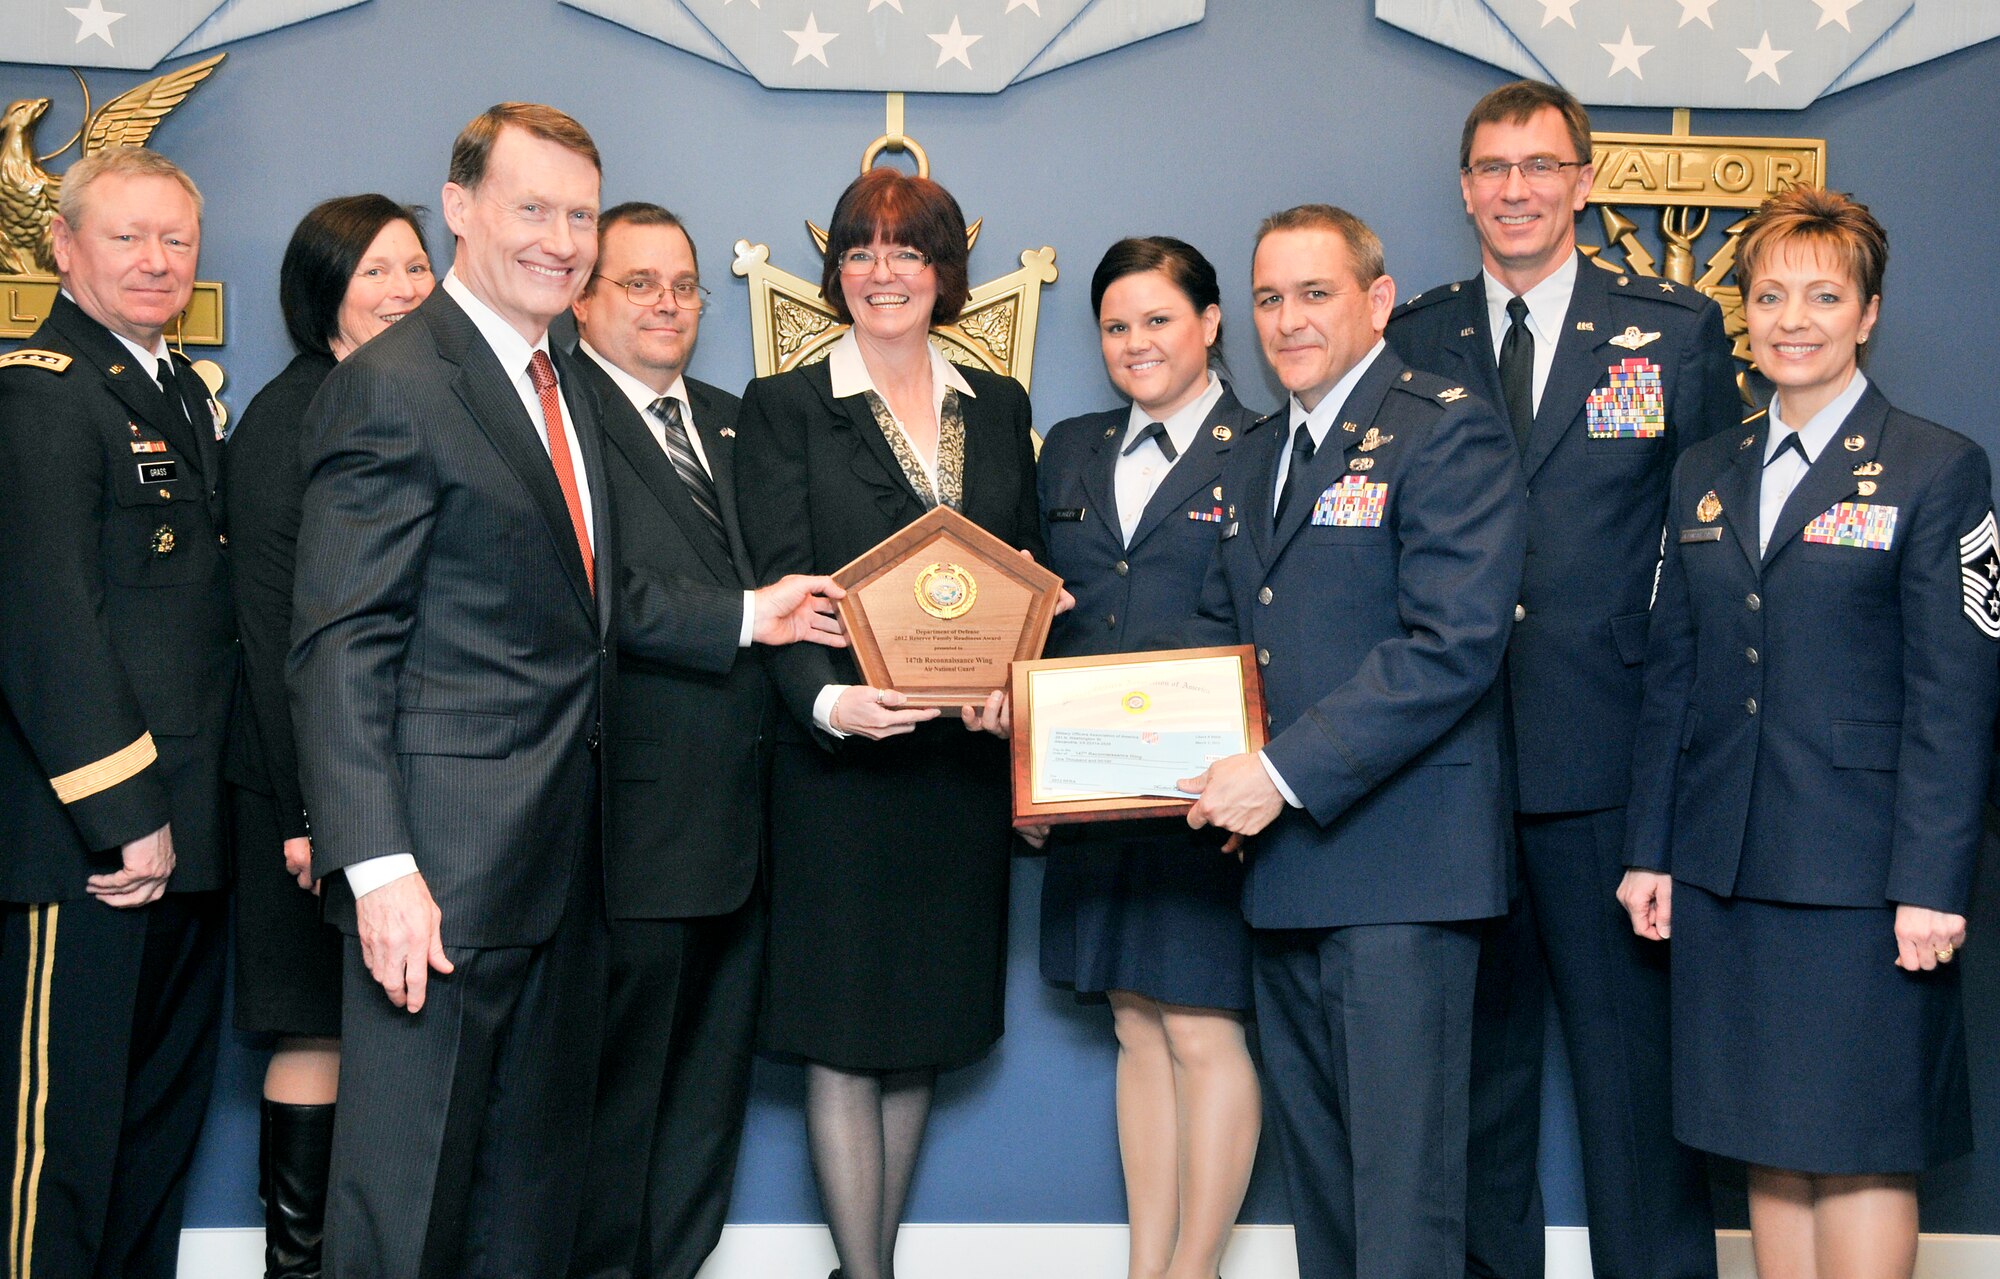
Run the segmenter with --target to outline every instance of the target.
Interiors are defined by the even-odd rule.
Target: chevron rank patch
[[[1655,438],[1663,435],[1665,430],[1664,399],[1660,366],[1641,357],[1623,359],[1608,369],[1609,384],[1593,391],[1587,399],[1587,435],[1594,439],[1629,438]]]
[[[1380,527],[1384,513],[1388,484],[1379,482],[1367,482],[1361,475],[1347,474],[1324,490],[1315,504],[1310,521],[1313,526],[1355,527]]]
[[[1897,507],[1856,502],[1839,502],[1808,524],[1802,535],[1803,540],[1810,543],[1887,551],[1891,549],[1898,511]]]
[[[1992,639],[2000,639],[2000,537],[1996,536],[1995,516],[1990,509],[1981,522],[1960,540],[1964,609],[1966,616],[1981,633]]]

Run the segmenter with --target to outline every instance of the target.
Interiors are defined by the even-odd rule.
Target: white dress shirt
[[[1576,253],[1569,253],[1555,271],[1520,296],[1529,309],[1526,323],[1534,341],[1532,388],[1532,408],[1538,412],[1571,301],[1580,264]],[[1482,270],[1489,324],[1497,369],[1500,351],[1511,323],[1506,308],[1514,293],[1489,271]]]
[[[1152,439],[1128,453],[1124,451],[1155,419],[1135,403],[1130,408],[1126,430],[1119,442],[1120,453],[1114,464],[1114,491],[1122,540],[1129,547],[1148,503],[1177,462],[1171,461]],[[1161,421],[1178,458],[1184,457],[1196,439],[1199,429],[1221,397],[1223,386],[1216,373],[1208,372],[1206,389],[1183,408]]]
[[[826,362],[830,377],[832,396],[841,398],[871,391],[881,395],[868,370],[854,333],[850,328],[830,349]],[[976,397],[976,393],[957,368],[944,358],[935,346],[927,343],[931,369],[933,418],[940,422],[946,387],[950,387],[963,396]],[[849,686],[829,684],[821,689],[814,702],[813,711],[815,722],[821,729],[838,738],[849,735],[831,725],[830,717],[834,704]],[[901,431],[935,491],[937,483],[935,456],[927,459],[909,436],[900,419],[895,419],[895,427]]]
[[[1766,446],[1759,495],[1759,553],[1764,555],[1785,502],[1809,470],[1808,462],[1800,459],[1796,451],[1788,449],[1782,457],[1775,456],[1790,435],[1796,433],[1808,457],[1815,463],[1860,400],[1868,385],[1865,375],[1856,369],[1846,388],[1802,426],[1794,427],[1782,418],[1782,393],[1773,397],[1769,407],[1770,428]]]
[[[650,410],[653,403],[662,397],[645,384],[616,366],[587,342],[579,340],[579,349],[599,365],[633,406],[665,455],[666,449],[665,426]],[[695,420],[683,377],[677,374],[664,396],[677,402],[690,447],[698,462],[713,481],[714,473],[695,426]],[[744,609],[738,642],[738,648],[750,647],[755,620],[755,592],[746,590],[744,594]]]

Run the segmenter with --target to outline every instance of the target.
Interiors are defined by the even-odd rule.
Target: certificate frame
[[[1229,707],[1241,715],[1240,724],[1246,751],[1260,751],[1267,742],[1267,714],[1260,671],[1252,645],[1234,645],[1013,662],[1011,670],[1012,732],[1010,743],[1012,792],[1012,826],[1020,827],[1181,816],[1192,807],[1196,797],[1174,800],[1154,795],[1109,795],[1036,802],[1034,792],[1037,691],[1063,681],[1035,677],[1054,672],[1102,672],[1109,680],[1120,668],[1138,666],[1161,667],[1234,658],[1240,696]]]

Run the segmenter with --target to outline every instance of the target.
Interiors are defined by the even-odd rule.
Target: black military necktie
[[[1316,447],[1307,423],[1302,421],[1296,428],[1292,440],[1290,461],[1274,513],[1274,528],[1282,524],[1288,507],[1295,494],[1303,484],[1303,472],[1313,457]]]
[[[170,360],[162,359],[157,362],[156,379],[169,405],[178,418],[184,421],[188,420],[188,412],[183,398],[180,393],[177,379]]]
[[[719,512],[719,502],[713,480],[694,452],[681,416],[679,401],[663,395],[648,406],[652,415],[662,426],[665,450],[674,469],[686,486],[695,505],[713,531],[719,544],[726,552],[728,543]]]
[[[1533,380],[1535,356],[1535,340],[1527,325],[1528,307],[1522,298],[1515,296],[1508,301],[1506,309],[1510,324],[1504,337],[1499,356],[1499,371],[1504,400],[1518,444],[1524,449],[1533,424]]]
[[[1168,462],[1172,463],[1177,459],[1178,451],[1167,433],[1165,426],[1159,422],[1150,422],[1123,448],[1122,455],[1129,456],[1142,446],[1149,439],[1156,441],[1160,451]]]
[[[1809,467],[1812,461],[1804,451],[1799,433],[1791,430],[1766,460],[1764,464],[1766,468],[1790,451],[1796,453],[1803,464]]]

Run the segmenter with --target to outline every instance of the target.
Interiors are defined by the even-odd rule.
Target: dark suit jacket
[[[740,517],[758,581],[767,584],[790,572],[830,573],[864,553],[926,512],[885,442],[863,396],[833,397],[829,372],[823,362],[751,382],[739,411],[737,476]],[[1045,560],[1037,504],[1029,400],[1017,381],[981,370],[964,369],[973,396],[959,398],[965,424],[964,515],[998,537]],[[812,704],[824,685],[859,683],[859,673],[848,651],[797,643],[766,655],[781,698],[792,713],[779,729],[791,741],[809,735],[831,748],[837,743],[812,728]],[[927,728],[966,735],[955,716],[941,717]]]
[[[1302,928],[1463,920],[1499,915],[1507,905],[1506,861],[1510,827],[1502,775],[1502,710],[1496,685],[1521,574],[1523,503],[1516,445],[1492,408],[1450,382],[1408,369],[1386,349],[1359,381],[1309,466],[1283,525],[1273,532],[1273,493],[1279,457],[1290,447],[1287,412],[1262,420],[1232,450],[1223,478],[1225,519],[1188,643],[1256,645],[1270,720],[1269,760],[1305,807],[1286,809],[1251,845],[1244,912],[1253,928]],[[1385,487],[1378,526],[1340,526],[1317,511],[1344,477]]]
[[[1115,498],[1115,468],[1124,444],[1130,410],[1123,408],[1066,419],[1047,432],[1038,463],[1038,490],[1050,563],[1077,600],[1076,608],[1055,619],[1047,649],[1049,656],[1066,657],[1142,650],[1171,644],[1198,604],[1201,585],[1220,530],[1222,502],[1214,494],[1233,448],[1257,419],[1226,386],[1186,452],[1171,469],[1147,505],[1129,547],[1125,543]]]
[[[121,845],[171,822],[177,862],[171,890],[220,889],[228,877],[219,798],[224,734],[238,672],[221,493],[221,462],[210,402],[184,360],[176,357],[182,404],[171,401],[126,347],[66,297],[58,297],[47,320],[0,373],[0,460],[17,483],[0,510],[0,884],[0,901],[45,902],[81,899],[87,877],[119,866]],[[62,372],[32,356],[35,351],[71,359]]]
[[[1759,503],[1766,424],[1691,448],[1676,469],[1650,642],[1645,701],[1627,825],[1628,864],[1666,872],[1714,893],[1817,905],[1879,908],[1893,902],[1965,913],[1978,849],[2000,687],[2000,622],[1989,462],[1982,448],[1954,432],[1895,410],[1872,385],[1785,503],[1765,556],[1758,557]],[[1886,550],[1807,539],[1812,521],[1845,501],[1895,509],[1893,533]]]
[[[330,355],[300,354],[254,398],[223,449],[227,477],[226,500],[232,541],[231,570],[244,665],[244,689],[236,707],[225,774],[232,783],[273,797],[281,838],[305,837],[308,833],[284,672],[289,648],[298,529],[305,481],[300,464],[300,440],[308,406],[336,363]]]
[[[597,747],[610,660],[617,545],[595,400],[573,358],[557,350],[554,363],[580,442],[593,508],[597,590],[594,598],[549,455],[510,380],[466,313],[441,287],[405,320],[366,344],[334,369],[308,413],[303,461],[308,477],[301,524],[289,676],[304,792],[314,829],[314,875],[329,879],[329,918],[350,932],[355,924],[342,868],[382,854],[412,853],[442,913],[443,940],[453,947],[539,945],[555,932],[573,874],[600,829]]]
[[[1517,810],[1528,812],[1581,811],[1623,804],[1640,697],[1649,601],[1671,466],[1687,446],[1739,425],[1744,410],[1734,385],[1735,368],[1718,306],[1693,288],[1637,276],[1615,275],[1580,258],[1574,291],[1521,465],[1528,488],[1524,582],[1507,665],[1517,767]],[[1406,362],[1456,382],[1496,406],[1503,404],[1482,275],[1420,294],[1396,309],[1386,336]],[[1665,404],[1665,432],[1649,438],[1593,438],[1588,431],[1587,402],[1628,357],[1656,364]]]
[[[613,918],[679,918],[725,914],[747,900],[756,879],[763,840],[768,721],[773,705],[763,664],[752,651],[738,648],[744,595],[753,580],[737,521],[734,468],[737,397],[687,378],[693,424],[712,471],[730,548],[724,555],[660,444],[622,391],[587,353],[578,360],[603,409],[607,472],[619,523],[620,553],[628,610],[677,609],[705,623],[686,652],[669,658],[628,649],[621,652],[618,685],[611,706],[607,762],[612,782],[606,848],[607,910]]]

